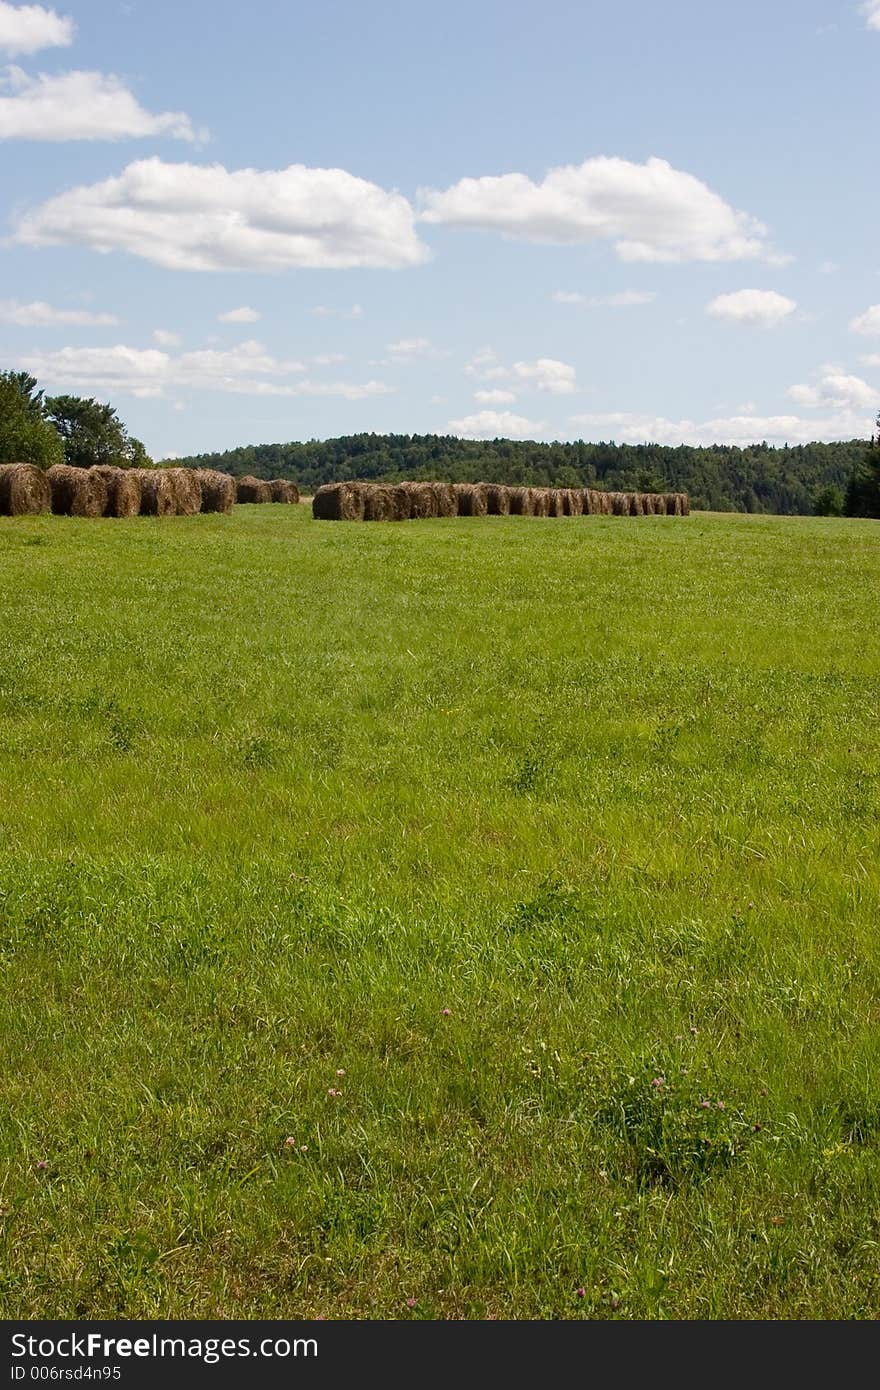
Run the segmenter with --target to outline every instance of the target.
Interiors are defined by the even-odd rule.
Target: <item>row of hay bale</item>
[[[273,503],[298,504],[301,496],[295,483],[280,479],[266,481],[249,475],[236,479],[236,500],[240,503]]]
[[[315,493],[312,506],[315,519],[365,521],[376,520],[393,521],[431,517],[510,515],[545,517],[593,515],[689,515],[689,496],[684,493],[637,493],[578,488],[518,487],[495,484],[455,484],[434,482],[389,484],[361,482],[342,482],[322,486]]]
[[[124,469],[101,465],[86,469],[57,464],[46,471],[28,463],[0,465],[0,515],[12,516],[44,512],[90,518],[112,517],[193,515],[202,512],[230,512],[235,501],[299,502],[297,486],[284,480],[263,483],[255,479],[238,479],[217,470],[174,468],[152,469]],[[251,495],[251,484],[258,489],[258,495]]]

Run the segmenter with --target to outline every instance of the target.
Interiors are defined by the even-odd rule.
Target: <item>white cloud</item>
[[[880,335],[880,303],[869,307],[863,314],[851,320],[849,327],[851,331],[866,335]]]
[[[13,300],[0,301],[0,322],[28,327],[74,326],[90,326],[101,327],[118,325],[119,320],[115,315],[79,310],[61,310],[39,300],[24,304]]]
[[[621,260],[651,262],[726,261],[769,256],[765,227],[752,216],[735,210],[695,176],[673,168],[667,161],[655,157],[640,165],[619,158],[597,157],[580,164],[550,168],[541,184],[520,173],[464,179],[444,191],[422,190],[422,221],[498,231],[507,236],[530,241],[569,244],[610,238]]]
[[[479,403],[485,405],[498,405],[511,404],[517,400],[517,393],[504,389],[475,390],[474,399]]]
[[[76,244],[100,251],[123,250],[169,269],[211,271],[238,269],[272,272],[295,268],[405,267],[423,263],[429,254],[415,232],[413,211],[406,199],[341,170],[293,166],[275,171],[166,163],[155,157],[131,163],[119,176],[65,192],[24,215],[18,224],[17,240],[29,245]]]
[[[506,411],[499,412],[487,409],[463,418],[449,421],[446,427],[448,433],[470,438],[528,438],[535,437],[545,429],[545,422],[529,420],[525,417]]]
[[[152,334],[152,338],[157,345],[161,347],[172,347],[180,345],[182,340],[179,334],[172,331],[161,329],[155,329]]]
[[[880,367],[880,354],[870,354],[862,356],[861,360],[864,365],[872,367]]]
[[[74,34],[74,23],[72,19],[58,15],[55,11],[36,5],[15,6],[0,0],[0,50],[13,56],[29,54],[48,47],[65,47],[71,44]]]
[[[328,353],[317,355],[311,359],[313,365],[322,366],[339,365],[347,360],[346,354],[340,353]]]
[[[673,420],[634,413],[578,414],[571,420],[587,438],[631,443],[686,444],[697,446],[727,444],[743,447],[763,441],[773,444],[795,444],[821,440],[864,438],[870,435],[870,416],[845,411],[822,419],[807,419],[794,415],[761,416],[749,415],[716,418],[701,422],[688,419]]]
[[[730,322],[751,327],[770,328],[779,325],[798,307],[795,301],[772,290],[743,289],[738,291],[719,295],[707,304],[706,311],[710,316]]]
[[[628,307],[650,303],[657,297],[655,292],[645,291],[628,290],[608,295],[591,297],[576,291],[556,291],[552,296],[554,301],[566,304],[582,304],[588,307]]]
[[[248,306],[242,306],[217,315],[217,321],[224,323],[252,323],[260,320],[262,316],[259,312]]]
[[[498,363],[494,351],[489,347],[477,353],[464,367],[465,374],[479,380],[519,382],[539,391],[557,395],[575,393],[577,388],[575,367],[556,359],[542,358],[533,362],[519,361],[508,367]]]
[[[823,370],[815,385],[797,384],[790,387],[787,393],[790,399],[801,405],[812,407],[831,407],[849,410],[876,409],[880,406],[880,389],[872,387],[859,377],[845,374],[839,369],[830,367]]]
[[[360,304],[355,303],[348,309],[338,309],[330,306],[320,305],[314,306],[311,311],[313,315],[323,318],[337,318],[350,319],[361,317],[364,311]]]
[[[866,16],[866,28],[880,31],[880,0],[866,0],[861,6],[861,12]]]
[[[394,389],[379,381],[315,383],[308,379],[289,381],[307,370],[302,362],[277,360],[261,343],[249,340],[227,350],[207,349],[174,355],[158,349],[136,349],[121,344],[101,349],[67,347],[55,352],[34,353],[20,357],[21,365],[39,379],[92,391],[116,392],[140,397],[161,396],[168,390],[190,389],[259,396],[337,396],[352,400],[390,393]]]
[[[143,108],[119,78],[95,72],[75,71],[58,75],[39,74],[33,78],[17,67],[10,66],[0,78],[0,139],[45,141],[108,140],[164,135],[192,142],[203,137],[194,130],[188,115],[180,112],[150,113]]]
[[[403,339],[386,345],[386,351],[393,362],[402,363],[448,356],[447,352],[433,346],[429,339],[422,337]]]

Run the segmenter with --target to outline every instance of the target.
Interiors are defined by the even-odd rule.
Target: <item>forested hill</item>
[[[866,442],[814,443],[793,447],[774,448],[762,443],[743,448],[718,445],[706,447],[585,443],[542,443],[499,439],[483,442],[448,436],[361,434],[320,441],[255,445],[175,460],[179,465],[217,468],[237,475],[250,474],[261,478],[287,477],[307,492],[326,482],[353,479],[443,479],[453,481],[497,481],[512,484],[573,486],[598,484],[616,490],[680,490],[689,492],[693,506],[700,509],[785,513],[812,513],[820,493],[830,488],[844,489],[848,478],[865,457]]]

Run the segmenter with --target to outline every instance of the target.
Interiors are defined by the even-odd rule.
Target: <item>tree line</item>
[[[286,477],[308,492],[325,483],[356,479],[382,481],[415,480],[483,481],[533,486],[602,487],[618,491],[687,491],[693,507],[708,510],[792,514],[843,514],[860,497],[863,509],[849,514],[880,515],[880,489],[871,502],[871,489],[862,481],[875,446],[862,440],[773,447],[764,442],[745,447],[569,442],[542,443],[501,439],[477,441],[450,436],[365,433],[326,440],[255,445],[176,459],[179,466],[206,467],[263,478]]]
[[[742,448],[728,445],[696,446],[573,441],[546,443],[501,439],[478,441],[453,436],[363,433],[326,440],[253,445],[165,461],[180,466],[207,468],[264,479],[287,478],[308,492],[325,483],[349,480],[486,482],[525,486],[602,487],[615,491],[688,492],[693,508],[723,511],[880,517],[880,414],[876,438],[771,448],[765,441]],[[0,462],[31,462],[43,467],[62,462],[79,467],[106,464],[124,467],[154,467],[141,441],[131,435],[111,405],[72,395],[48,396],[27,372],[0,371]]]

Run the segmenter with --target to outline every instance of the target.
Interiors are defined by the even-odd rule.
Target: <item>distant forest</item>
[[[801,514],[837,509],[850,479],[864,464],[868,443],[862,440],[777,447],[762,443],[743,448],[721,445],[705,447],[572,442],[541,443],[509,440],[477,441],[438,435],[382,435],[366,433],[327,440],[255,445],[174,460],[178,465],[217,468],[239,476],[249,473],[259,478],[287,477],[308,492],[327,482],[355,479],[371,480],[434,479],[569,487],[599,485],[614,490],[687,491],[695,508],[707,510]]]

